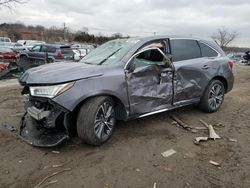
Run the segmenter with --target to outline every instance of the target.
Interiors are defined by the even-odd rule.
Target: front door
[[[126,78],[128,91],[128,95],[130,104],[130,109],[131,115],[140,115],[156,111],[161,110],[168,107],[172,105],[173,89],[172,82],[173,74],[172,76],[173,71],[172,70],[170,61],[166,57],[163,52],[160,48],[150,48],[142,50],[132,57],[126,69]]]

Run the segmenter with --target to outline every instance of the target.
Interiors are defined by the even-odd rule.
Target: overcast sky
[[[6,9],[0,9],[0,23],[7,22],[21,22],[26,24],[41,25],[48,27],[54,25],[62,28],[63,22],[73,30],[80,30],[84,27],[89,28],[89,32],[94,33],[101,33],[107,35],[118,32],[132,36],[149,36],[156,32],[156,34],[177,34],[192,35],[202,37],[210,37],[219,27],[224,27],[231,31],[237,31],[240,35],[233,45],[250,47],[250,0],[244,0],[174,0],[119,0],[28,0],[28,3],[21,5],[17,5],[12,12]]]

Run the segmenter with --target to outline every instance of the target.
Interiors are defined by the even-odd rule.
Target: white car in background
[[[12,48],[14,51],[19,52],[23,50],[28,50],[28,49],[33,47],[34,46],[38,44],[45,44],[45,42],[44,41],[30,40],[18,40],[14,45]]]
[[[0,46],[12,46],[13,44],[11,41],[11,39],[7,37],[0,37]]]
[[[79,60],[83,58],[84,57],[95,48],[93,45],[87,44],[75,44],[71,45],[71,47],[74,53],[74,59],[78,61]]]

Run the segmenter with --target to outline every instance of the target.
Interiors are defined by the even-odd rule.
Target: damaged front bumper
[[[41,147],[52,147],[56,146],[60,144],[69,138],[68,123],[69,112],[63,109],[56,104],[52,103],[49,99],[33,99],[25,102],[25,106],[26,112],[22,118],[20,128],[19,136],[25,141],[30,144],[34,146]]]

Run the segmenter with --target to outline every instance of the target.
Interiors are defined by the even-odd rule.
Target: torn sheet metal
[[[34,146],[43,147],[52,147],[56,146],[60,144],[66,140],[70,138],[69,137],[65,130],[61,130],[56,128],[52,129],[47,129],[39,125],[36,121],[37,120],[32,119],[30,115],[29,114],[25,114],[22,119],[21,123],[19,136],[25,141]]]
[[[132,103],[133,113],[140,114],[152,111],[164,104],[170,104],[172,101],[172,77],[171,73],[162,72],[162,67],[154,65],[149,65],[145,66],[137,67],[134,72],[129,75],[128,80],[128,87],[131,105]]]

